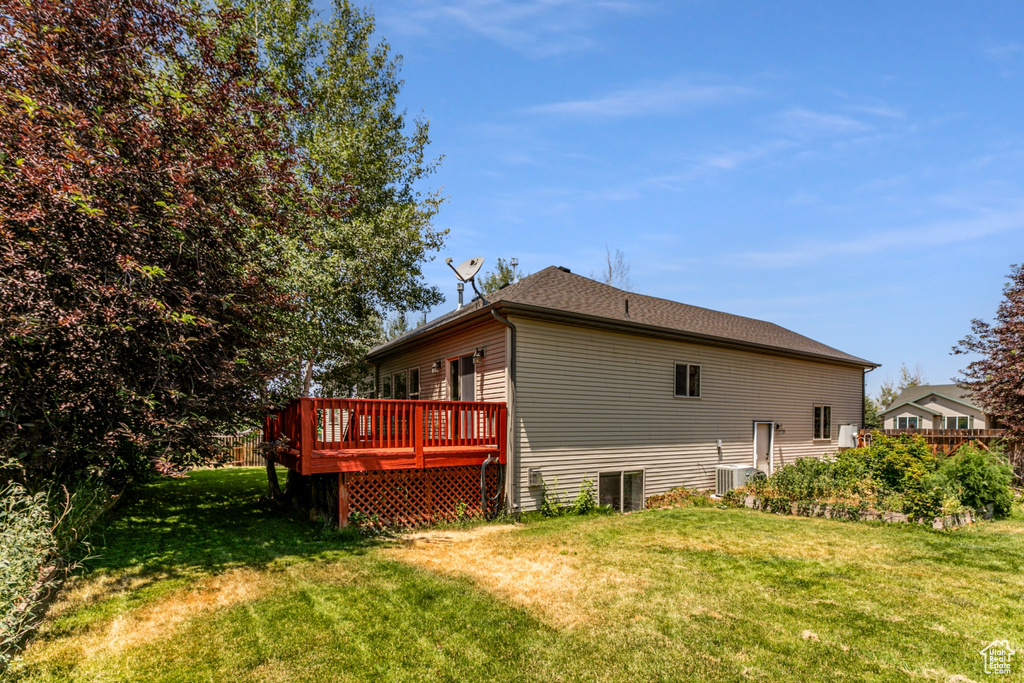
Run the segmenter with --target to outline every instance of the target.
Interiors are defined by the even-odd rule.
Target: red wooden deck
[[[422,469],[482,464],[487,457],[496,456],[503,465],[506,457],[507,412],[505,403],[482,402],[353,399],[302,398],[293,400],[286,408],[266,416],[264,440],[283,442],[274,457],[277,462],[303,475],[325,473]]]

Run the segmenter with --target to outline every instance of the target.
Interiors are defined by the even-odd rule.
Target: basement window
[[[816,405],[814,409],[813,434],[814,439],[822,440],[831,439],[831,406],[825,405]]]
[[[637,471],[603,472],[599,474],[598,496],[600,505],[608,506],[619,512],[641,510],[644,506],[644,473],[642,469]]]
[[[697,365],[677,362],[675,365],[675,397],[700,397],[701,370],[701,366]]]

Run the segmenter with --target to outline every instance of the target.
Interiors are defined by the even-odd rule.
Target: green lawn
[[[1024,677],[1024,515],[949,534],[905,526],[774,516],[745,510],[681,509],[430,532],[397,541],[353,541],[287,516],[259,499],[266,483],[262,469],[199,471],[187,479],[160,481],[142,488],[94,538],[97,556],[63,591],[40,632],[9,672],[14,680],[115,681],[535,680],[540,681],[708,680],[821,681],[856,680],[1000,680],[984,674],[979,650],[995,639],[1008,639],[1021,653],[1013,681]]]

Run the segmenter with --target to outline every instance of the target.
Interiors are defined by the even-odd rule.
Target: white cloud
[[[779,128],[784,132],[797,137],[817,137],[823,135],[845,135],[857,133],[863,133],[871,130],[871,126],[857,119],[845,115],[822,113],[800,108],[793,108],[779,115]]]
[[[998,63],[1004,63],[1013,59],[1024,49],[1019,43],[1013,42],[991,45],[981,51],[988,60]]]
[[[643,184],[657,187],[671,189],[709,175],[736,170],[751,163],[764,159],[793,148],[794,142],[776,139],[738,149],[727,150],[710,154],[691,163],[679,172],[653,176],[645,180]]]
[[[533,57],[543,57],[596,48],[597,42],[592,35],[598,24],[612,17],[646,12],[646,3],[623,1],[596,2],[585,0],[530,0],[526,2],[510,0],[449,0],[445,2],[426,0],[407,0],[387,4],[379,9],[378,19],[388,30],[421,35],[433,34],[448,27],[471,33]]]
[[[962,220],[944,221],[866,234],[843,241],[810,241],[771,251],[749,251],[724,256],[721,260],[727,264],[763,268],[795,268],[826,260],[842,263],[848,258],[868,255],[896,249],[906,249],[908,244],[917,249],[935,248],[951,244],[968,242],[996,234],[1024,229],[1024,208],[1011,211],[983,211],[976,217]]]
[[[553,114],[578,117],[613,118],[673,113],[683,109],[726,102],[753,95],[756,91],[747,87],[727,84],[693,83],[675,79],[617,91],[590,99],[572,100],[539,105],[528,108],[527,112],[537,114]]]

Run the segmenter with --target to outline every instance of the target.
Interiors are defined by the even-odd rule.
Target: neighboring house
[[[973,402],[969,392],[957,385],[925,385],[905,388],[889,408],[880,413],[884,429],[989,429],[993,427],[992,422],[979,406]]]
[[[878,366],[773,324],[617,289],[551,266],[372,350],[367,359],[375,368],[379,398],[417,398],[425,400],[506,401],[508,406],[507,496],[514,509],[537,509],[542,499],[540,480],[567,499],[575,496],[585,478],[594,480],[601,502],[625,510],[642,508],[645,497],[677,486],[712,487],[717,462],[755,465],[766,471],[804,456],[817,456],[837,450],[840,425],[862,425],[864,371]]]

